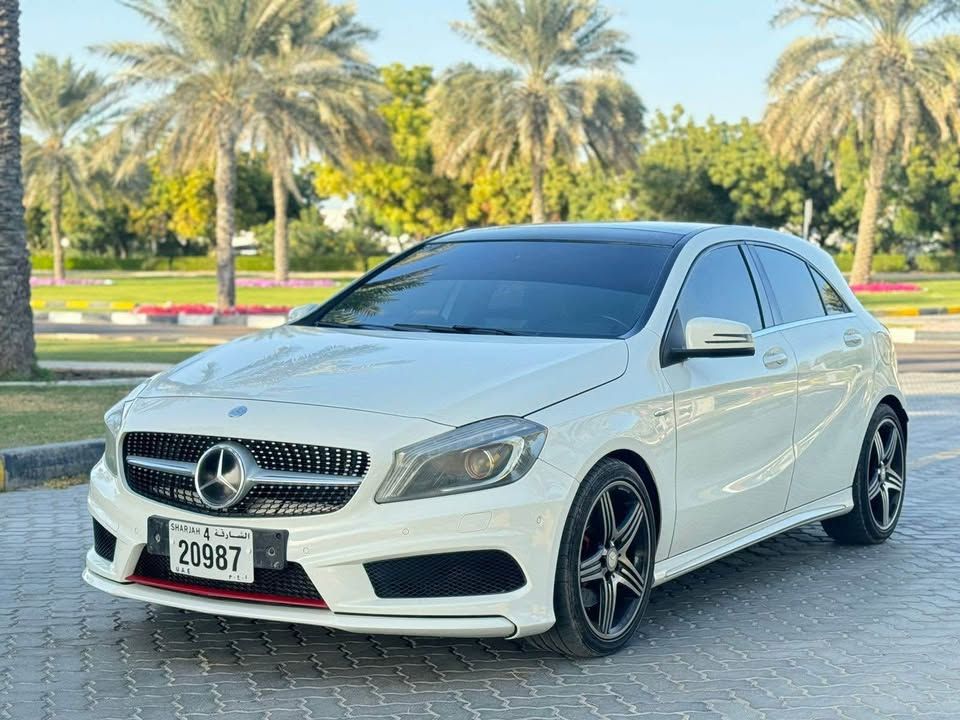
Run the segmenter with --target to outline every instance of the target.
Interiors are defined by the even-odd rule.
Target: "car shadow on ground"
[[[326,680],[339,686],[352,677],[363,685],[366,678],[376,677],[379,692],[409,690],[412,683],[448,682],[460,673],[474,673],[486,666],[495,677],[516,678],[549,670],[588,675],[595,668],[616,664],[618,658],[574,660],[532,648],[521,641],[367,636],[302,625],[210,616],[151,605],[146,620],[126,624],[126,634],[150,635],[164,654],[173,651],[178,664],[194,662],[193,672],[205,673],[230,667],[257,673],[259,686],[271,672],[278,686],[291,688]],[[863,548],[845,547],[832,542],[817,525],[808,525],[755,545],[655,589],[646,615],[635,639],[621,654],[635,664],[640,656],[659,661],[668,655],[714,645],[721,655],[734,634],[747,641],[755,628],[764,627],[756,642],[781,642],[794,635],[803,636],[802,624],[813,622],[819,634],[826,630],[822,599],[853,577],[881,572],[899,552],[897,536],[884,546]],[[178,652],[185,644],[168,642],[174,635],[184,639],[190,652]],[[842,599],[832,603],[837,615],[843,614]]]

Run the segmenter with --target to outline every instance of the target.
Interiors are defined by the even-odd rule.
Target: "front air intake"
[[[116,537],[105,528],[104,526],[94,519],[93,521],[94,547],[95,551],[99,556],[108,561],[113,561],[115,553]]]
[[[407,598],[427,598],[473,596],[507,593],[523,587],[526,583],[525,575],[514,558],[501,550],[481,550],[425,555],[372,562],[363,565],[377,597],[394,599]]]

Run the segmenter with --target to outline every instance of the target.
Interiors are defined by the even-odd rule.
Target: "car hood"
[[[200,354],[153,378],[142,391],[141,397],[199,396],[265,400],[353,409],[425,419],[454,426],[497,415],[522,416],[615,379],[625,372],[627,361],[626,342],[619,340],[464,335],[412,332],[348,330],[285,326],[261,333],[247,336]]]

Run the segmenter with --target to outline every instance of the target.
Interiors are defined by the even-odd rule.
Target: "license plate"
[[[169,548],[170,568],[172,572],[182,575],[242,583],[252,583],[254,579],[254,548],[253,531],[249,529],[213,526],[169,520]]]

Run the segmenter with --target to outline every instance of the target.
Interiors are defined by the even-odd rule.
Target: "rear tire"
[[[652,504],[644,483],[633,468],[615,459],[604,459],[593,468],[581,484],[568,515],[561,542],[555,580],[554,601],[556,624],[549,631],[527,640],[535,647],[568,656],[593,657],[614,653],[628,643],[634,635],[648,604],[653,583],[656,537]]]
[[[829,536],[839,543],[861,545],[882,543],[894,532],[902,511],[906,479],[906,443],[902,425],[897,413],[886,404],[878,406],[869,424],[861,450],[853,486],[854,509],[846,515],[824,520],[821,524]]]

